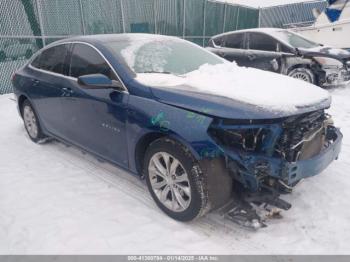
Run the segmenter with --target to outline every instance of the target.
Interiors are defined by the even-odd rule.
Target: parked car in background
[[[29,59],[37,49],[35,45],[29,40],[25,39],[6,39],[1,41],[0,42],[0,62],[1,62],[7,59],[16,60],[23,57],[24,58]]]
[[[56,42],[39,51],[30,62],[14,74],[13,83],[19,111],[30,139],[35,142],[42,142],[51,137],[79,147],[105,160],[120,166],[145,179],[150,193],[158,206],[172,218],[182,221],[192,220],[226,204],[233,199],[247,203],[226,210],[234,221],[244,224],[256,222],[258,215],[249,203],[266,203],[288,210],[291,205],[279,198],[279,194],[289,192],[302,179],[318,174],[337,158],[341,147],[342,135],[325,111],[330,105],[331,100],[328,92],[316,86],[280,75],[258,70],[239,67],[190,42],[175,37],[141,34],[121,34],[77,37]]]
[[[347,84],[350,80],[350,51],[323,46],[288,30],[269,28],[263,28],[261,29],[253,29],[230,32],[215,36],[209,40],[209,50],[222,57],[230,61],[234,61],[241,66],[252,67],[282,74],[324,87],[329,87]]]

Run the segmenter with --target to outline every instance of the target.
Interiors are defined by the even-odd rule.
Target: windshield
[[[277,32],[273,32],[273,35],[281,41],[282,41],[290,45],[295,48],[314,48],[320,46],[320,44],[318,44],[299,35],[289,31],[275,31]]]
[[[160,37],[161,38],[148,38],[135,40],[112,42],[106,44],[118,58],[123,60],[126,65],[135,73],[157,73],[181,75],[197,70],[202,65],[207,64],[214,65],[224,63],[224,60],[217,56],[194,44],[180,39]]]

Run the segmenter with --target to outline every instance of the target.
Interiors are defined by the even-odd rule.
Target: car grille
[[[290,118],[285,121],[283,125],[283,131],[277,144],[275,150],[278,155],[283,157],[286,161],[293,162],[300,160],[308,159],[318,154],[322,149],[324,144],[325,136],[325,121],[327,117],[323,111],[318,111],[309,114],[305,114],[301,116],[295,117]]]

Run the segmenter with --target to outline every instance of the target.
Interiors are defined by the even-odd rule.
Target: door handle
[[[256,55],[252,54],[248,54],[248,56],[247,56],[250,61],[252,61],[256,59]]]
[[[62,96],[63,96],[67,97],[72,95],[74,92],[71,88],[62,88]]]
[[[225,57],[226,54],[223,52],[217,52],[216,54],[221,57]]]
[[[31,79],[32,83],[32,86],[36,86],[41,82],[39,80],[35,79]]]

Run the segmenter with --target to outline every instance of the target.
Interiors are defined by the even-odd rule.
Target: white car
[[[326,11],[318,15],[316,22],[312,26],[308,27],[296,28],[295,31],[319,43],[326,45],[350,50],[350,37],[348,37],[350,30],[350,2],[346,0],[338,0],[329,6]]]

